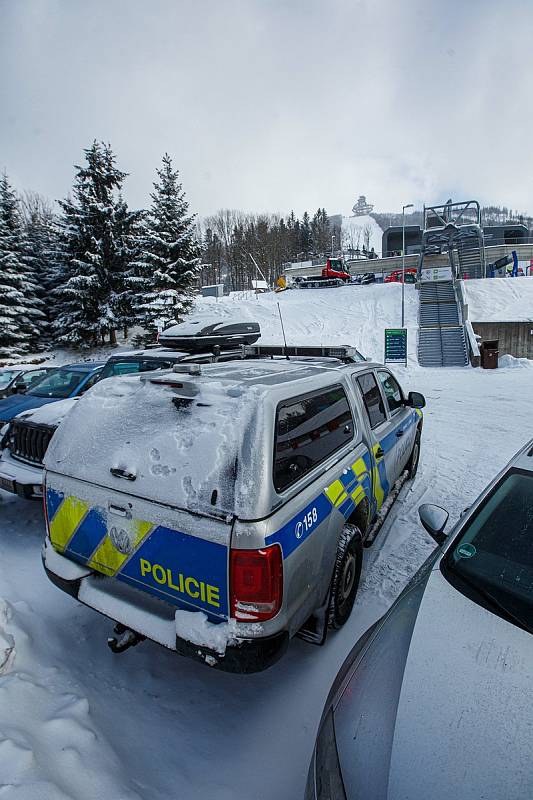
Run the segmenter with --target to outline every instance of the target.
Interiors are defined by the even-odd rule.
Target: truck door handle
[[[133,482],[136,478],[136,474],[127,471],[127,470],[120,468],[114,468],[110,468],[110,473],[116,477],[125,479]]]
[[[384,457],[384,452],[382,448],[380,447],[378,447],[375,454],[376,459],[380,459]]]
[[[404,431],[402,430],[400,430],[396,432],[396,436],[399,437],[403,436],[404,435]]]

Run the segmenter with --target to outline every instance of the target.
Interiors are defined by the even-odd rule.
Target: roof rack
[[[365,361],[364,357],[355,347],[346,345],[322,346],[305,346],[263,345],[250,345],[243,348],[246,357],[261,356],[268,356],[272,357],[277,356],[292,357],[302,356],[307,357],[334,358],[346,363],[351,363]]]

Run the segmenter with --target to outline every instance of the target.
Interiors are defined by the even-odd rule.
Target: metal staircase
[[[452,281],[436,281],[421,283],[420,295],[418,354],[419,365],[427,367],[467,366],[468,361],[465,337],[463,327],[460,320],[454,286]]]
[[[477,235],[467,234],[462,236],[457,236],[455,240],[456,262],[455,274],[460,278],[481,278],[485,277],[485,256],[483,242]]]

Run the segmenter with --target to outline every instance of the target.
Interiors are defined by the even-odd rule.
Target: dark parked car
[[[532,800],[533,788],[533,440],[519,452],[446,536],[444,530],[449,514],[437,506],[423,505],[419,511],[422,524],[440,546],[390,609],[356,644],[333,683],[320,723],[306,789],[306,800],[430,800]]]
[[[376,282],[376,278],[374,273],[365,273],[362,278],[361,281],[361,285],[365,285]]]

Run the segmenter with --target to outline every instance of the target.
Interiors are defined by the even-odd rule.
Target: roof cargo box
[[[214,320],[209,321],[203,320],[191,320],[168,328],[159,335],[159,343],[164,346],[176,348],[188,352],[206,351],[218,345],[222,349],[230,349],[238,345],[249,345],[254,343],[259,339],[261,334],[259,324],[255,322],[242,322]]]

